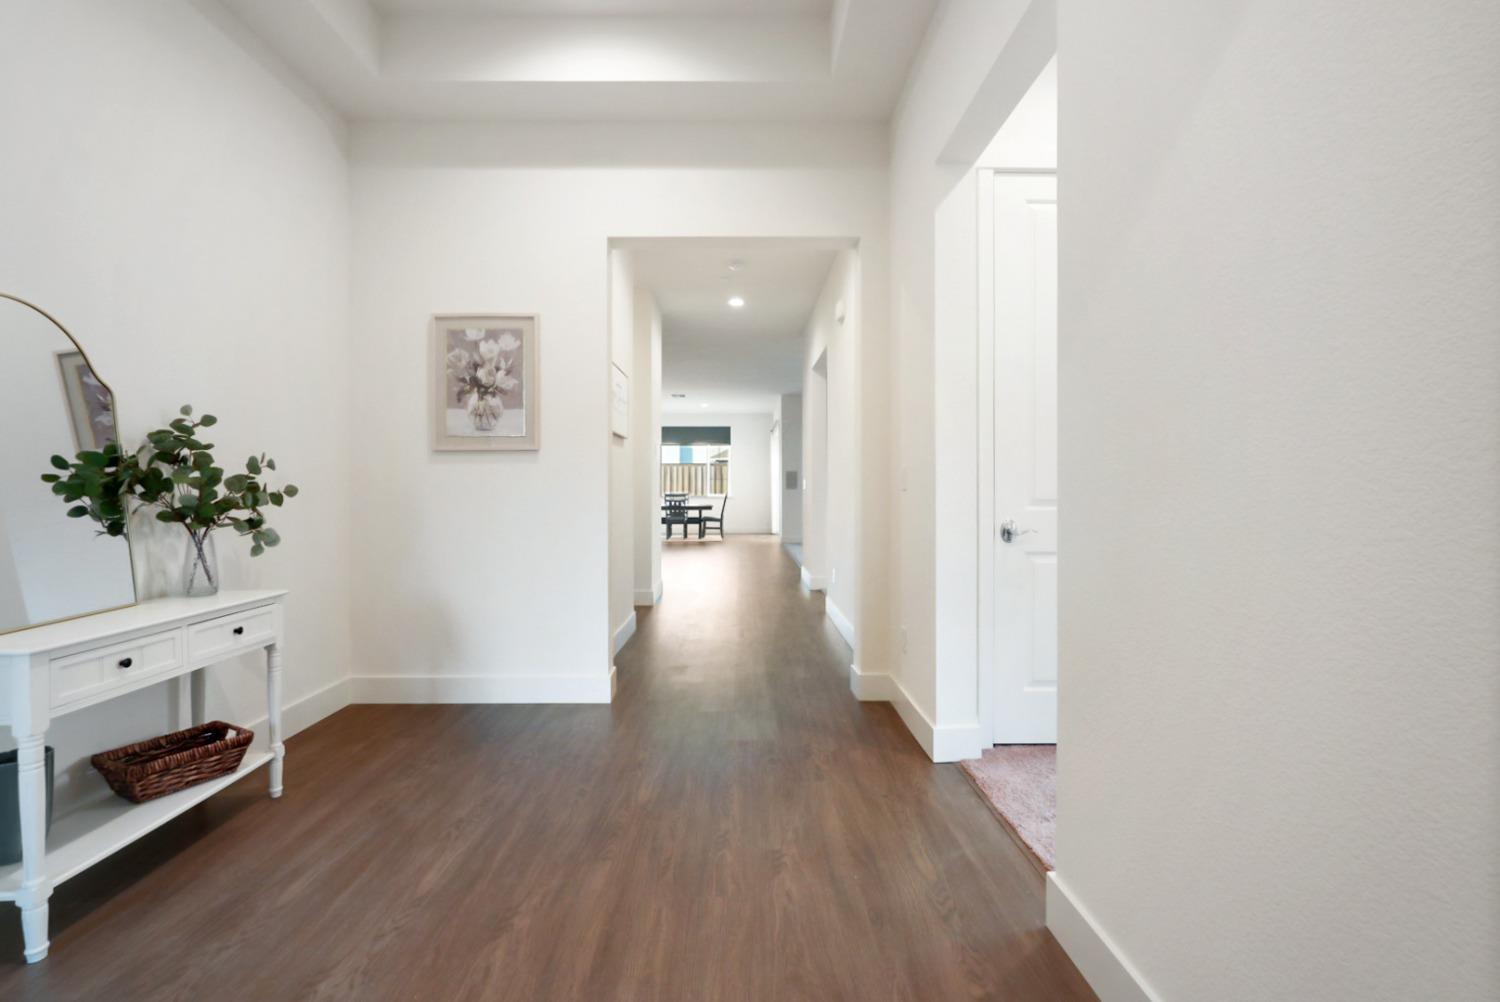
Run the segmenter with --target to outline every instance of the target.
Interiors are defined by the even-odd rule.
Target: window
[[[664,427],[662,431],[661,472],[661,489],[663,494],[683,493],[693,496],[726,495],[729,490],[730,429],[725,427]]]

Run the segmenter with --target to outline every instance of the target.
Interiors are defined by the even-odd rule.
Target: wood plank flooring
[[[0,908],[0,997],[9,1000],[529,1000],[1062,1000],[1094,998],[1043,924],[1042,879],[954,766],[932,766],[887,704],[858,704],[847,690],[847,649],[824,617],[822,597],[799,591],[797,569],[772,538],[732,537],[727,541],[673,543],[664,555],[666,594],[618,658],[619,696],[610,706],[352,706],[289,741],[286,796],[272,803],[258,773],[55,891],[52,901],[52,955],[42,965],[23,966],[16,909]]]

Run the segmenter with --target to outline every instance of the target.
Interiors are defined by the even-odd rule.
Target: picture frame
[[[539,354],[539,316],[535,314],[434,313],[429,326],[430,357],[431,435],[433,451],[535,451],[540,449],[539,408],[540,373]]]
[[[617,364],[611,363],[611,431],[613,435],[622,439],[629,439],[630,394],[629,377]]]
[[[96,451],[117,438],[111,392],[98,378],[80,350],[55,352],[66,407],[78,451]]]

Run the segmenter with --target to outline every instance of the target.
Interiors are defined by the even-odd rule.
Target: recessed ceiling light
[[[708,408],[709,404],[705,402],[700,404],[700,407],[704,408]]]
[[[728,261],[727,267],[730,272],[737,272],[743,268],[743,261],[736,259]]]
[[[731,308],[738,309],[745,307],[745,300],[739,296],[733,296],[728,299],[728,304]]]
[[[670,396],[675,399],[685,399],[688,394],[682,393],[671,393]]]

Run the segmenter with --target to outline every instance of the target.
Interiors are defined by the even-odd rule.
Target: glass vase
[[[189,597],[202,597],[217,594],[219,587],[219,573],[213,532],[206,530],[201,532],[189,532],[190,539],[185,553],[182,574],[183,594]]]

